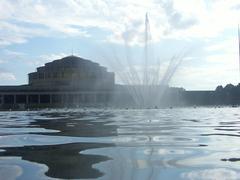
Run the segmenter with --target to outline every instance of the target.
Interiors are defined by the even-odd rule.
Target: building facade
[[[108,72],[106,68],[94,62],[75,56],[69,56],[45,64],[45,65],[37,68],[36,72],[29,73],[28,76],[29,81],[27,85],[15,86],[0,86],[0,108],[3,109],[20,108],[57,107],[87,105],[95,105],[108,103],[112,95],[115,82],[114,73]]]

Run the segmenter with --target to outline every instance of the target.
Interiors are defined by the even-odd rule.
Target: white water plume
[[[132,49],[130,45],[131,41],[131,37],[127,32],[123,34],[124,46],[125,44],[124,58],[120,58],[117,54],[117,51],[111,46],[111,57],[109,57],[109,54],[105,54],[104,58],[108,64],[115,73],[117,77],[120,81],[125,87],[133,99],[136,106],[142,108],[153,107],[157,106],[162,103],[162,98],[165,92],[168,88],[169,83],[180,65],[183,59],[186,55],[186,52],[184,51],[178,54],[174,55],[170,58],[169,63],[165,69],[165,71],[163,66],[164,62],[160,58],[156,58],[154,50],[152,43],[149,18],[147,13],[145,17],[144,40],[144,44],[143,53],[140,60],[136,61],[131,51]]]

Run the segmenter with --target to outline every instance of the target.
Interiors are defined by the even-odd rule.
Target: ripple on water
[[[195,179],[194,180],[215,179],[213,180],[218,179],[225,180],[235,180],[239,179],[240,175],[240,173],[237,171],[232,169],[224,168],[215,168],[211,169],[197,170],[185,173],[182,173],[181,176],[182,178],[191,180]]]
[[[240,168],[239,161],[240,143],[239,139],[240,133],[239,109],[223,108],[199,108],[195,109],[191,108],[177,108],[173,109],[144,110],[88,109],[65,109],[28,112],[0,112],[0,153],[1,157],[0,166],[0,174],[11,177],[14,179],[21,177],[33,177],[33,173],[40,169],[44,169],[41,176],[50,179],[49,177],[60,178],[79,178],[80,167],[83,162],[90,162],[89,166],[86,166],[85,173],[83,178],[93,178],[91,172],[95,172],[97,177],[104,179],[114,179],[119,176],[122,179],[198,179],[205,179],[213,177],[223,179],[228,177],[233,179],[240,176],[239,172]],[[70,166],[65,163],[70,162],[72,170],[68,176],[66,171],[64,174],[62,169],[69,169]],[[40,164],[45,167],[37,167],[36,164]],[[51,165],[48,160],[52,158]],[[11,161],[8,157],[14,158]]]

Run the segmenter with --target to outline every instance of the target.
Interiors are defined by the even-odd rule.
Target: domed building
[[[48,63],[43,66],[37,68],[36,71],[28,74],[28,85],[16,86],[0,86],[0,107],[16,107],[20,106],[29,107],[52,107],[73,105],[104,104],[108,103],[113,91],[115,82],[114,73],[108,72],[106,68],[92,61],[75,56],[68,56],[61,59],[58,59]]]

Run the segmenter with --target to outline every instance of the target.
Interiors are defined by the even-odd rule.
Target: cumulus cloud
[[[197,19],[196,19],[193,17],[184,17],[184,15],[179,12],[178,11],[174,9],[174,6],[173,1],[169,0],[170,1],[162,1],[162,7],[164,10],[170,26],[170,28],[177,29],[185,29],[191,26],[192,26],[197,23]]]
[[[2,0],[0,3],[1,16],[0,31],[2,35],[0,38],[0,44],[7,45],[14,43],[23,43],[29,38],[39,36],[54,35],[54,31],[70,36],[91,36],[91,34],[86,28],[92,27],[102,29],[111,33],[104,39],[120,41],[124,32],[130,35],[137,34],[145,30],[141,27],[140,22],[143,24],[145,12],[149,12],[153,40],[159,41],[165,32],[174,31],[169,34],[177,33],[178,37],[185,37],[213,35],[212,30],[216,33],[223,31],[226,26],[237,22],[238,15],[237,12],[231,12],[231,7],[238,7],[239,3],[233,0],[229,3],[224,3],[224,1],[214,1],[208,5],[209,9],[206,9],[206,3],[202,1],[188,1],[184,0],[179,3],[179,1],[173,0],[167,1],[163,0],[141,1],[137,2],[132,0],[113,1],[105,0],[92,0],[88,1],[72,0],[65,1],[63,0],[38,1],[28,0],[20,0],[12,1]],[[131,39],[136,42],[136,37]]]
[[[24,27],[24,25],[20,24],[19,24],[5,20],[6,21],[0,21],[0,34],[1,32],[0,39],[0,46],[13,44],[14,43],[22,43],[26,42],[27,39],[33,37],[40,36],[40,35],[44,36],[44,32],[43,29],[37,28]]]

